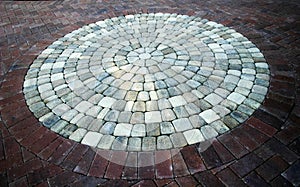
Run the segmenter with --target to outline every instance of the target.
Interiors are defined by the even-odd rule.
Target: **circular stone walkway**
[[[217,23],[196,17],[182,15],[157,13],[155,14],[141,14],[121,16],[90,24],[74,31],[59,39],[45,49],[36,59],[30,67],[25,78],[23,91],[29,108],[44,126],[61,135],[77,142],[101,149],[135,151],[151,151],[178,148],[212,139],[237,126],[247,120],[263,101],[268,90],[269,82],[269,68],[263,55],[255,45],[241,34],[234,30]]]
[[[84,1],[29,1],[25,2],[9,1],[1,1],[0,6],[1,21],[0,26],[0,186],[125,186],[175,187],[184,186],[300,186],[300,168],[300,94],[299,37],[298,24],[300,3],[296,1],[228,1],[219,0],[201,1],[187,0],[183,1],[137,0],[126,1],[112,0],[108,1],[96,0],[86,0]],[[26,82],[29,86],[24,90],[24,79],[29,70],[41,72],[39,67],[32,69],[39,58],[43,64],[42,55],[48,55],[47,59],[56,59],[62,53],[41,54],[47,47],[52,46],[53,42],[60,42],[60,38],[73,31],[88,24],[115,17],[143,13],[152,15],[157,12],[174,13],[193,16],[185,19],[196,19],[206,25],[199,17],[220,23],[241,33],[252,42],[262,51],[270,70],[269,86],[264,84],[268,91],[263,102],[253,98],[255,85],[262,85],[263,81],[253,81],[253,86],[246,98],[261,104],[245,122],[239,123],[231,108],[226,121],[216,112],[224,124],[231,129],[210,140],[182,147],[150,151],[124,151],[96,148],[68,139],[77,129],[76,125],[54,113],[57,117],[41,122],[40,118],[50,112],[54,112],[54,108],[50,109],[41,97],[54,92],[50,91],[40,94],[34,83]],[[40,117],[34,116],[27,105],[27,101],[38,104],[34,105],[40,109]],[[146,61],[152,58],[151,51],[135,56]],[[45,81],[56,87],[50,76],[52,70],[44,75]],[[59,119],[64,129],[52,131]],[[70,108],[69,102],[63,102],[63,93],[55,92],[58,98]],[[209,103],[205,97],[213,93],[221,97],[220,93],[213,92],[198,99]],[[211,50],[205,40],[199,40],[204,48]],[[259,67],[255,67],[255,78],[260,72]],[[84,86],[84,78],[78,75],[78,79]],[[143,137],[121,136],[127,138],[140,138],[143,142]],[[241,93],[234,89],[240,87],[238,82],[232,92]],[[103,94],[85,86],[96,94]],[[160,129],[160,136],[171,136],[171,134],[162,134]],[[214,127],[203,119],[206,126]],[[25,96],[23,91],[29,93],[31,88],[33,92]],[[188,130],[199,129],[204,139],[201,127]],[[103,134],[98,144],[105,135],[116,135],[112,134]],[[175,132],[174,119],[171,123]],[[127,36],[126,31],[118,32]],[[199,107],[201,111],[197,115],[206,110]],[[103,67],[102,60],[98,67]],[[94,106],[100,106],[98,101]],[[179,94],[187,101],[183,94]],[[150,67],[145,65],[149,72]],[[228,71],[233,67],[228,66]],[[48,75],[51,80],[46,80]],[[64,40],[66,47],[68,42]],[[213,106],[210,110],[215,111]]]

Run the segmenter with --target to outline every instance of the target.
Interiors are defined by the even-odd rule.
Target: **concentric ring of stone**
[[[215,137],[233,128],[248,119],[251,114],[258,108],[266,95],[269,83],[269,70],[263,55],[257,47],[246,38],[234,30],[217,23],[195,17],[183,15],[158,13],[130,15],[108,19],[85,26],[66,35],[55,42],[40,54],[31,66],[25,78],[24,87],[25,98],[30,109],[43,125],[65,137],[88,145],[102,149],[137,151],[148,151],[164,149],[179,148],[189,144],[195,144]]]

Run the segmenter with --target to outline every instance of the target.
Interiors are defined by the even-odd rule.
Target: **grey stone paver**
[[[204,98],[204,99],[212,105],[216,105],[220,103],[223,99],[223,98],[218,95],[214,93],[212,93],[210,94]]]
[[[170,139],[169,136],[159,136],[157,139],[157,149],[171,149],[173,147]]]
[[[175,133],[173,134],[170,135],[171,142],[172,140],[173,145],[175,148],[182,147],[186,145],[187,145],[186,139],[185,139],[183,134],[181,133]]]
[[[89,116],[84,116],[78,120],[77,125],[78,127],[87,128],[88,128],[94,119],[93,117]]]
[[[164,122],[160,123],[160,128],[161,134],[171,134],[175,132],[174,128],[171,122]]]
[[[131,133],[132,138],[133,137],[144,137],[146,135],[146,131],[145,124],[134,124]]]
[[[116,123],[108,122],[104,124],[100,130],[100,133],[105,134],[113,134],[116,126]]]
[[[172,106],[174,107],[181,106],[187,104],[187,103],[184,98],[183,96],[174,96],[176,97],[169,98],[169,100]]]
[[[105,108],[101,110],[97,117],[97,118],[102,119],[104,119],[106,115],[110,110],[109,108]]]
[[[75,117],[71,119],[70,123],[75,124],[77,124],[81,118],[83,118],[85,115],[81,113],[78,113]]]
[[[199,114],[201,118],[202,117],[207,123],[210,123],[220,118],[217,114],[217,113],[210,109],[208,110],[206,110],[202,112]]]
[[[111,108],[114,110],[120,111],[124,111],[124,110],[126,106],[127,102],[123,100],[117,100],[112,106]]]
[[[159,110],[161,110],[171,108],[171,104],[170,103],[167,99],[163,98],[164,99],[160,99],[158,100],[158,104]]]
[[[97,117],[97,116],[102,109],[102,107],[98,106],[92,106],[91,109],[90,107],[88,111],[86,111],[86,115],[92,116],[93,117]]]
[[[199,115],[192,115],[194,116],[190,116],[189,119],[190,122],[194,128],[198,128],[202,126],[206,123]]]
[[[216,112],[220,117],[223,117],[231,112],[229,109],[222,105],[217,105],[213,107],[212,110]]]
[[[76,142],[80,142],[84,136],[87,132],[87,131],[86,129],[78,128],[77,130],[72,133],[69,137],[69,139],[76,141]]]
[[[128,151],[140,151],[142,146],[141,147],[142,142],[141,138],[129,138],[128,145]]]
[[[142,143],[142,150],[145,151],[154,151],[156,148],[156,138],[154,137],[144,137]]]
[[[257,93],[263,95],[265,95],[267,92],[267,88],[263,86],[258,85],[254,85],[252,89],[253,94],[254,93]]]
[[[204,141],[205,140],[199,129],[193,129],[191,130],[190,130],[183,132],[185,138],[188,144],[192,144]]]
[[[172,122],[176,131],[178,132],[187,131],[185,130],[191,129],[193,128],[189,120],[187,119],[189,118],[183,118],[175,120]]]
[[[120,112],[115,110],[110,110],[106,115],[104,119],[104,120],[113,122],[117,122],[118,121],[118,117]]]
[[[184,106],[178,106],[180,107],[175,107],[173,110],[175,113],[178,119],[179,118],[180,119],[181,118],[185,118],[189,116],[188,112],[187,111]]]
[[[132,101],[136,100],[138,93],[139,92],[133,91],[128,91],[125,98],[126,101]]]
[[[146,151],[176,148],[205,141],[228,131],[248,119],[262,103],[267,93],[270,79],[269,67],[262,53],[252,42],[235,31],[220,24],[195,17],[160,13],[158,14],[142,14],[122,16],[87,25],[59,39],[55,44],[48,46],[32,64],[24,80],[23,91],[29,108],[43,125],[69,139],[102,149],[137,151]]]
[[[87,132],[87,134],[86,134],[81,142],[83,144],[89,145],[90,146],[95,147],[99,144],[98,143],[103,135],[99,133],[90,131],[91,132]]]
[[[115,150],[126,150],[128,141],[128,138],[124,137],[116,137],[112,145],[112,149]]]
[[[246,97],[238,93],[234,92],[230,94],[227,98],[227,99],[232,101],[238,104],[241,104],[246,98]]]
[[[88,130],[93,131],[94,131],[98,132],[101,128],[105,122],[106,121],[104,121],[101,119],[93,119],[93,121],[89,124],[88,129]]]
[[[161,112],[159,111],[153,111],[149,112],[146,112],[145,115],[145,123],[157,123],[162,122]]]
[[[114,135],[117,136],[125,136],[129,137],[131,133],[132,126],[131,124],[121,123],[119,124],[117,124],[114,131]]]
[[[200,109],[198,106],[193,103],[190,103],[185,106],[186,111],[190,114],[188,115],[199,114],[201,110]]]
[[[165,121],[171,121],[177,118],[176,117],[176,116],[174,112],[172,112],[174,111],[170,109],[166,109],[161,111],[162,120]]]
[[[114,103],[115,101],[116,103],[116,99],[109,97],[104,97],[99,103],[99,105],[103,107],[110,108]]]
[[[249,95],[250,91],[249,89],[242,87],[236,87],[234,91],[236,92],[234,93],[240,94],[246,97]]]
[[[115,138],[114,136],[108,135],[104,135],[101,139],[101,140],[97,146],[98,148],[103,149],[110,149],[113,142],[114,142]]]
[[[220,120],[214,122],[210,125],[220,134],[222,134],[228,131],[230,129]]]
[[[131,118],[132,112],[126,111],[122,111],[124,112],[120,112],[120,113],[117,120],[119,121],[117,122],[124,123],[129,123]]]
[[[57,115],[62,116],[63,114],[71,109],[68,105],[62,103],[62,104],[57,105],[57,106],[52,109],[53,113],[55,113]]]
[[[186,93],[183,94],[184,99],[188,102],[186,103],[191,103],[197,101],[198,99],[198,97],[192,93],[190,92],[188,92]]]
[[[74,108],[77,110],[82,113],[86,112],[86,111],[92,107],[94,105],[91,103],[86,101],[82,101]]]
[[[149,123],[151,124],[146,124],[146,130],[147,136],[159,136],[160,134],[160,129],[159,125],[160,127],[159,123]]]
[[[157,101],[149,101],[147,102],[146,103],[146,110],[149,111],[158,111],[158,106]]]
[[[201,126],[201,131],[205,139],[211,139],[217,136],[219,134],[210,126],[206,125],[202,127]]]
[[[61,116],[61,118],[67,121],[71,121],[71,119],[73,119],[78,113],[78,111],[74,109],[70,110],[65,113]]]
[[[135,112],[145,112],[146,110],[146,106],[145,102],[141,101],[137,101],[139,102],[135,102],[133,106],[133,109],[131,109]]]
[[[144,113],[140,112],[137,112],[133,113],[133,114],[130,121],[131,124],[141,124],[145,123],[145,120]]]

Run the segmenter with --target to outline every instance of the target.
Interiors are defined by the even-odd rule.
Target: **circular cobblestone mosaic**
[[[263,55],[255,45],[241,34],[232,29],[208,20],[184,15],[158,13],[130,15],[108,19],[85,26],[68,34],[56,41],[41,53],[33,63],[27,73],[24,84],[24,92],[27,103],[30,109],[43,125],[65,137],[81,143],[102,149],[137,151],[150,151],[155,150],[177,148],[211,139],[235,127],[246,120],[259,107],[267,92],[269,83],[269,69]]]

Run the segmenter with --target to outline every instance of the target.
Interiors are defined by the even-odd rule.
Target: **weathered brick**
[[[227,168],[223,170],[216,175],[220,181],[226,185],[224,186],[246,186],[241,179],[237,176],[228,168]]]
[[[124,168],[122,178],[127,179],[138,179],[138,170],[137,166],[138,154],[137,152],[129,152],[128,155]]]
[[[282,172],[286,169],[287,169],[288,165],[280,156],[274,156],[268,160],[263,164],[256,169],[256,172],[263,178],[267,181],[269,182],[276,177]]]
[[[214,149],[214,147],[213,146],[209,146],[206,150],[200,152],[200,154],[207,168],[208,169],[209,169],[220,166],[222,164],[222,160],[219,157]]]
[[[155,154],[155,170],[156,178],[160,179],[165,178],[173,178],[173,170],[171,156],[171,152],[168,150],[164,150],[166,151],[156,151]]]
[[[156,179],[158,180],[154,180],[155,184],[159,187],[161,187],[165,186],[174,181],[173,179]]]
[[[246,122],[246,123],[255,128],[261,132],[265,134],[270,137],[274,135],[276,132],[278,130],[273,127],[269,125],[268,125],[260,120],[256,118],[252,117]]]
[[[291,164],[299,158],[299,156],[297,155],[286,147],[286,146],[277,140],[273,138],[264,144],[269,148],[269,149],[275,153],[279,154],[285,161]]]
[[[42,167],[42,162],[38,159],[35,158],[35,159],[29,161],[17,167],[12,168],[9,170],[8,171],[8,177],[9,181],[12,181],[26,175],[27,174],[33,172],[33,171]]]
[[[111,151],[105,150],[98,150],[91,165],[90,169],[88,173],[89,176],[102,177],[104,176],[106,168],[108,164],[108,160],[110,159],[111,155]]]
[[[242,178],[244,176],[248,173],[253,170],[260,165],[263,161],[263,160],[256,155],[252,153],[250,153],[239,160],[230,166],[230,167],[238,176]]]
[[[80,144],[77,144],[71,151],[68,155],[63,161],[61,164],[64,168],[71,170],[73,170],[80,160],[85,154],[88,149],[88,146]]]
[[[226,134],[219,137],[218,138],[219,141],[233,154],[236,158],[240,158],[249,152],[246,148],[245,148],[238,142],[229,134]]]
[[[198,183],[192,176],[188,176],[184,177],[176,178],[176,182],[180,185],[179,186],[183,187],[186,186],[195,187],[199,184]]]
[[[117,179],[121,178],[121,177],[123,170],[127,158],[127,154],[129,153],[122,151],[113,151],[112,153],[111,160],[110,158],[109,163],[106,170],[105,177],[108,178],[113,179]]]
[[[139,152],[138,157],[138,175],[140,179],[151,179],[155,177],[154,168],[154,157],[153,152]]]
[[[65,158],[66,157],[67,157],[69,153],[72,149],[74,146],[75,145],[73,141],[68,140],[64,140],[57,148],[53,153],[48,159],[48,161],[52,162],[56,164],[60,164]]]
[[[300,127],[292,125],[289,126],[283,129],[278,133],[275,136],[276,138],[286,145],[288,144],[297,138],[300,137]]]
[[[39,151],[38,156],[42,158],[43,159],[47,160],[53,153],[54,152],[55,152],[58,147],[62,144],[63,140],[62,138],[58,138],[54,141],[48,146],[40,152]]]
[[[197,172],[204,171],[206,168],[198,152],[194,146],[188,146],[181,149],[181,151],[182,155],[189,170],[191,174],[193,174]]]
[[[213,186],[220,187],[225,185],[214,175],[209,171],[203,171],[205,172],[200,172],[194,175],[194,176],[202,186]]]
[[[152,187],[156,187],[156,184],[151,180],[141,180],[141,181],[133,185],[132,187],[147,186]]]
[[[247,149],[247,150],[252,151],[257,148],[260,144],[258,143],[253,139],[252,138],[247,132],[248,131],[244,131],[244,129],[239,127],[236,128],[230,132],[233,137],[234,138]]]
[[[16,153],[21,152],[21,148],[17,141],[12,137],[8,137],[6,138],[5,138],[3,142],[4,144],[4,149],[6,157],[10,157],[12,155]]]
[[[184,176],[188,174],[189,174],[188,167],[187,167],[185,162],[180,151],[175,149],[173,150],[171,150],[172,158],[173,168],[174,176],[177,177]]]
[[[91,164],[94,159],[95,155],[95,150],[94,150],[91,148],[89,148],[85,154],[81,156],[81,159],[77,165],[74,169],[73,171],[79,173],[86,175],[87,175],[88,171],[89,171],[90,167]]]
[[[218,140],[213,140],[212,145],[214,148],[219,157],[222,161],[224,163],[226,163],[233,160],[234,158],[234,157]]]
[[[249,186],[253,187],[260,186],[268,186],[268,183],[263,179],[254,171],[252,172],[243,178],[243,180],[245,183],[246,184]]]
[[[38,169],[33,172],[28,174],[28,180],[29,186],[32,186],[41,183],[47,179],[48,178],[50,178],[60,174],[62,171],[63,173],[63,169],[58,166],[57,166],[53,164],[45,165],[45,166]]]

